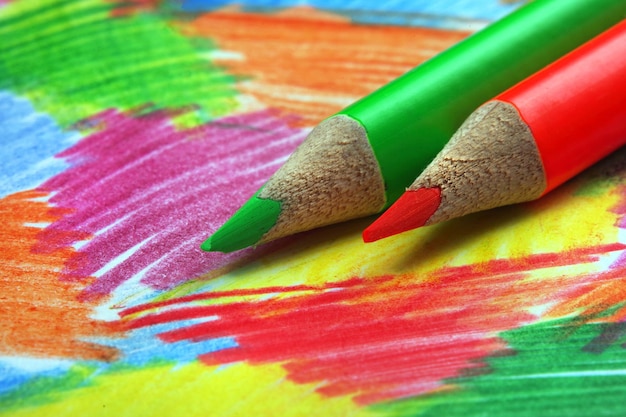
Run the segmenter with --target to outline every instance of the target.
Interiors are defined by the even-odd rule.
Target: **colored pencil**
[[[480,31],[319,124],[285,164],[256,194],[201,246],[203,250],[229,252],[299,232],[380,212],[394,202],[443,147],[469,114],[478,106],[606,29],[626,16],[626,2],[622,0],[536,0],[520,8],[508,16]]]
[[[483,105],[471,115],[451,140],[394,205],[362,233],[364,240],[369,242],[415,228],[444,221],[478,211],[537,199],[598,161],[626,143],[626,19],[597,37]]]

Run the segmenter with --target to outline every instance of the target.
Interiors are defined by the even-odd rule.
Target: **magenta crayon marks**
[[[75,264],[66,266],[65,278],[96,276],[96,280],[86,291],[86,298],[106,294],[127,280],[136,279],[158,288],[167,288],[186,279],[190,279],[250,255],[250,250],[232,254],[206,253],[199,250],[200,243],[222,224],[238,207],[258,189],[305,137],[306,131],[289,127],[286,120],[276,117],[271,110],[229,117],[190,129],[181,129],[174,126],[167,112],[133,115],[110,110],[89,119],[87,123],[96,127],[97,131],[57,156],[66,160],[71,167],[42,184],[41,188],[54,194],[49,201],[55,206],[72,209],[72,213],[46,228],[37,249],[44,251],[56,246],[75,245],[81,254]],[[66,241],[63,237],[69,230],[89,233],[93,238],[83,242]]]

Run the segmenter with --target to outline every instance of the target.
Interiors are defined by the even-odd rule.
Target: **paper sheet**
[[[538,202],[488,211],[366,245],[359,234],[372,218],[341,224],[228,255],[200,252],[199,245],[277,169],[317,122],[521,5],[515,2],[446,0],[405,2],[271,1],[168,1],[0,1],[0,414],[12,415],[409,416],[449,416],[624,415],[626,411],[626,264],[624,240],[626,153],[622,150]]]

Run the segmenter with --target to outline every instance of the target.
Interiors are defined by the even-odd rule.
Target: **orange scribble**
[[[227,9],[201,15],[186,28],[188,35],[213,38],[222,52],[212,60],[240,78],[238,89],[243,93],[254,97],[265,106],[277,108],[286,113],[301,115],[299,126],[311,126],[406,72],[425,60],[466,37],[470,33],[421,28],[363,25],[351,24],[343,19],[309,8],[297,8],[274,14],[256,14]]]
[[[599,273],[595,279],[580,286],[573,291],[570,298],[552,307],[545,315],[549,317],[562,317],[574,314],[579,314],[587,321],[618,322],[623,321],[626,317],[626,308],[623,307],[626,300],[626,268],[619,267],[603,273]],[[607,310],[614,310],[612,314],[607,314]]]
[[[115,349],[79,340],[87,337],[102,336],[112,332],[105,325],[89,317],[94,306],[76,299],[90,279],[80,281],[64,282],[58,279],[67,262],[77,254],[70,245],[48,251],[35,251],[31,250],[37,243],[41,229],[33,224],[54,222],[62,215],[61,211],[53,209],[44,201],[33,199],[46,197],[46,193],[35,191],[24,191],[0,199],[0,216],[2,223],[0,230],[0,327],[2,331],[0,353],[11,355],[30,355],[40,357],[65,357],[98,360],[113,360],[117,354]]]

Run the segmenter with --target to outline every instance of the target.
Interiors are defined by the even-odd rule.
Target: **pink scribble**
[[[84,292],[86,298],[107,294],[128,279],[143,273],[142,282],[163,289],[261,252],[253,249],[230,254],[206,253],[199,249],[200,243],[222,224],[238,207],[258,189],[305,137],[306,131],[289,127],[287,120],[279,118],[271,110],[228,117],[192,129],[181,129],[174,126],[169,113],[157,112],[140,116],[112,110],[98,114],[87,122],[100,129],[57,156],[65,159],[72,166],[43,184],[41,188],[52,193],[50,203],[57,207],[74,210],[44,230],[37,250],[49,250],[54,246],[79,243],[60,238],[67,231],[80,231],[93,236],[78,248],[81,255],[74,264],[66,266],[65,279],[95,275],[98,279]]]

